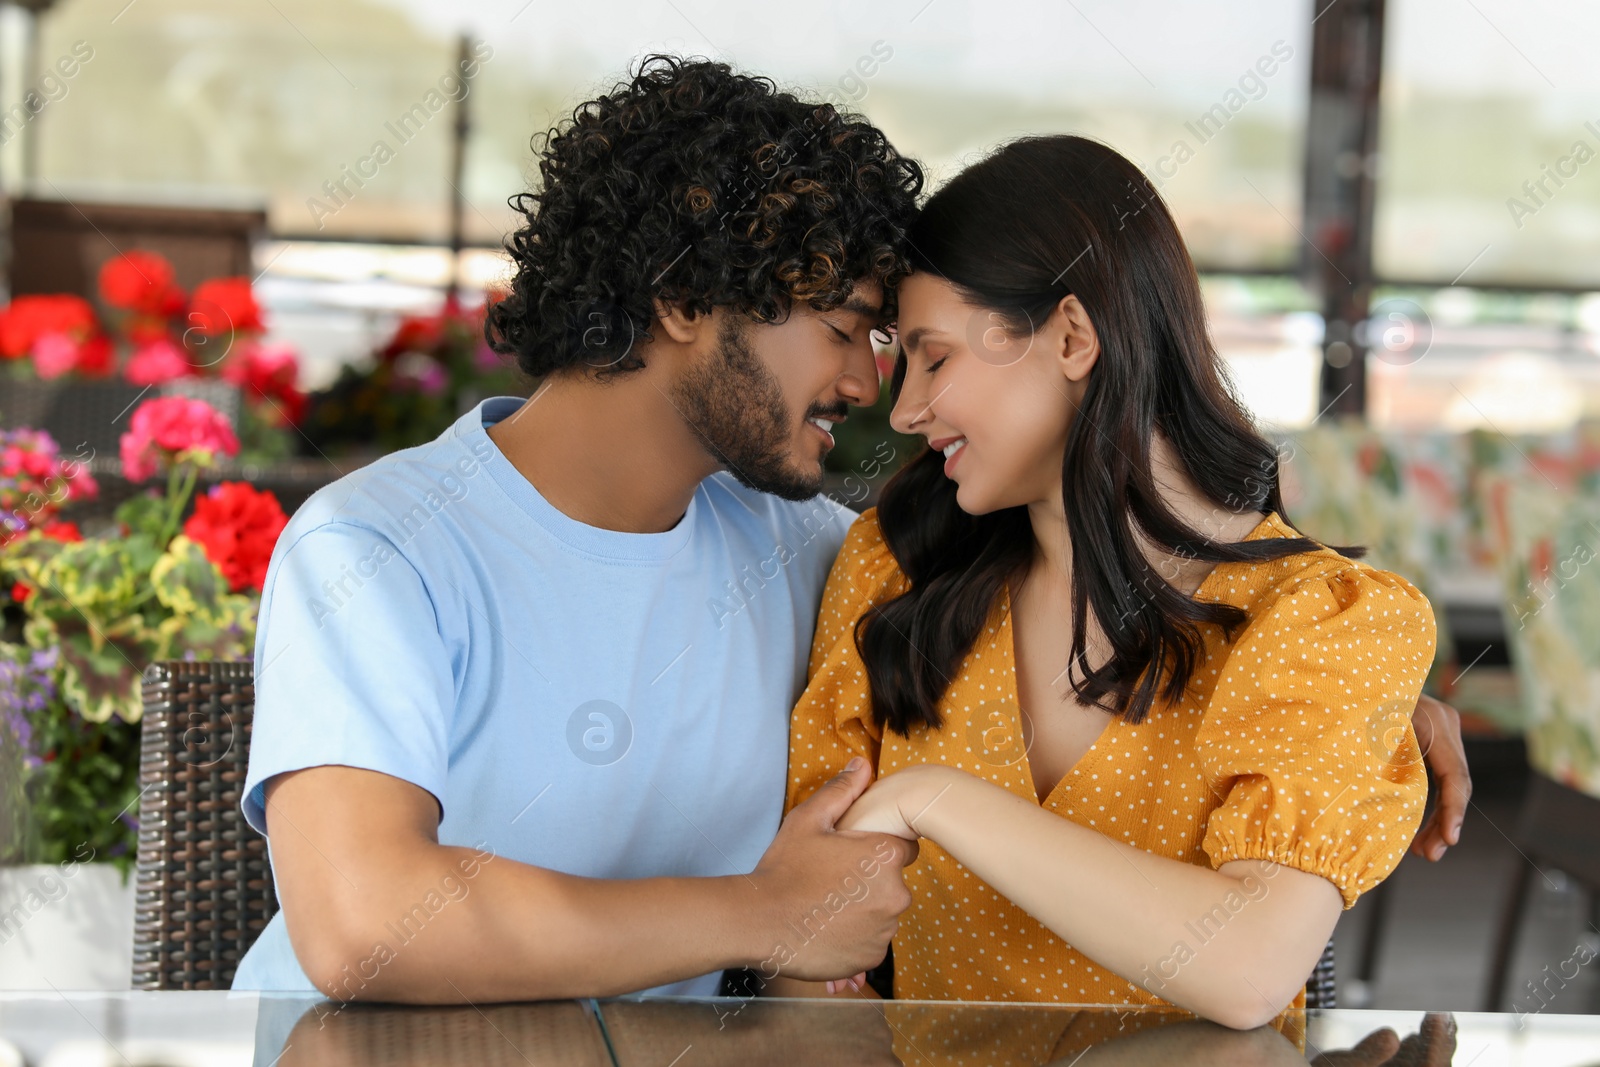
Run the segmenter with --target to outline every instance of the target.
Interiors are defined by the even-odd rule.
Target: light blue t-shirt
[[[516,397],[487,399],[431,443],[392,454],[323,488],[298,510],[277,543],[262,599],[256,649],[256,707],[243,809],[249,824],[265,833],[262,783],[281,772],[332,763],[366,768],[404,779],[430,792],[443,807],[438,840],[566,873],[607,879],[748,874],[778,831],[785,792],[788,716],[801,691],[823,583],[855,512],[823,496],[799,504],[747,489],[723,472],[701,482],[678,525],[662,533],[621,533],[582,524],[554,508],[506,459],[484,430],[522,404]],[[243,958],[234,989],[313,990],[292,951],[280,912]],[[715,995],[719,972],[648,990],[661,994]]]

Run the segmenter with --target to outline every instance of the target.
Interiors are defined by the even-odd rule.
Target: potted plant
[[[207,279],[188,294],[176,284],[172,264],[156,253],[134,250],[106,262],[97,280],[101,315],[89,301],[73,293],[22,295],[0,310],[0,358],[7,370],[0,377],[0,411],[11,425],[44,425],[74,445],[80,440],[109,449],[131,406],[147,392],[206,399],[235,422],[246,462],[264,463],[287,458],[293,453],[292,436],[304,413],[305,395],[298,389],[299,358],[291,347],[265,342],[263,314],[247,277]]]
[[[10,591],[0,655],[0,927],[0,988],[44,988],[41,979],[60,988],[127,988],[131,969],[132,869],[137,827],[140,678],[144,665],[166,658],[247,658],[252,652],[259,594],[272,548],[287,519],[273,495],[239,482],[224,482],[193,499],[200,472],[240,449],[228,421],[202,400],[163,396],[137,407],[120,444],[123,475],[140,483],[165,474],[165,485],[120,504],[110,529],[86,538],[75,526],[52,522],[51,504],[9,513],[8,537],[0,551],[0,585]],[[86,475],[81,464],[56,458],[54,477],[67,487]],[[8,452],[0,442],[0,470]]]
[[[391,338],[375,352],[370,365],[346,365],[329,388],[312,394],[302,428],[306,441],[318,451],[334,454],[376,447],[383,453],[431,441],[458,417],[490,395],[530,395],[525,378],[515,366],[489,348],[484,336],[485,305],[466,309],[451,294],[437,314],[403,316]]]

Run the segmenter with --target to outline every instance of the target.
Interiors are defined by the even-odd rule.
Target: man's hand
[[[1437,783],[1437,803],[1431,816],[1412,841],[1409,851],[1431,861],[1438,861],[1450,846],[1458,843],[1464,814],[1472,792],[1472,785],[1461,734],[1460,715],[1454,708],[1430,696],[1424,695],[1419,698],[1412,722],[1422,754]]]
[[[1429,1013],[1424,1018],[1418,1032],[1401,1039],[1391,1029],[1383,1028],[1367,1036],[1352,1049],[1324,1052],[1311,1061],[1313,1067],[1449,1067],[1457,1047],[1457,1027],[1453,1014]]]
[[[762,898],[773,902],[773,950],[755,969],[760,977],[769,980],[780,973],[791,978],[826,980],[847,978],[873,967],[882,960],[898,924],[898,917],[912,902],[900,869],[916,859],[917,845],[887,835],[836,829],[836,824],[872,780],[865,762],[858,758],[808,800],[791,811],[751,877],[758,885]]]

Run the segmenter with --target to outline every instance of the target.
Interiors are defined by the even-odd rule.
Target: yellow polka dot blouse
[[[1140,725],[1115,718],[1043,805],[1060,816],[1157,855],[1214,868],[1237,858],[1268,860],[1325,877],[1341,891],[1346,908],[1395,869],[1418,827],[1426,796],[1426,774],[1409,719],[1435,651],[1435,622],[1428,600],[1404,578],[1325,549],[1266,563],[1218,563],[1195,593],[1195,599],[1237,605],[1250,617],[1227,643],[1219,626],[1202,625],[1206,652],[1181,701],[1156,705]],[[808,682],[792,717],[787,808],[799,803],[859,754],[882,776],[918,762],[951,765],[1038,803],[1021,737],[1008,597],[1002,595],[941,703],[943,728],[915,727],[909,737],[881,731],[872,720],[866,674],[852,637],[855,623],[871,605],[903,592],[905,580],[884,544],[873,508],[856,520],[828,578],[809,662]],[[927,840],[905,876],[913,897],[894,942],[896,998],[1049,1001],[1088,1004],[1161,1004],[1158,997],[1080,954]],[[1299,535],[1273,512],[1245,540]]]

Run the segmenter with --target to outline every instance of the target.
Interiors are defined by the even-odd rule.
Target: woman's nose
[[[915,434],[914,424],[919,422],[926,406],[921,396],[921,391],[912,387],[908,377],[907,381],[903,382],[889,417],[890,424],[895,431],[902,434]]]

